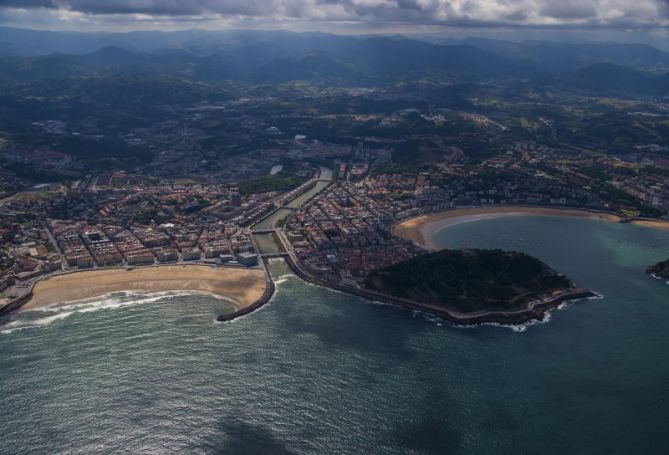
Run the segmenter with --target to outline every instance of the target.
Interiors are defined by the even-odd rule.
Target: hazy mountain
[[[571,90],[581,91],[599,95],[628,95],[661,96],[669,94],[669,73],[661,76],[634,70],[630,68],[606,63],[598,63],[569,73],[559,80],[558,85]]]
[[[476,80],[498,75],[512,75],[521,73],[513,60],[504,59],[468,45],[443,46],[405,39],[378,38],[354,39],[329,35],[311,35],[279,34],[283,39],[264,41],[265,34],[238,35],[245,40],[204,57],[190,49],[170,48],[151,51],[134,51],[116,46],[106,46],[94,52],[82,55],[58,53],[40,56],[6,58],[0,65],[5,77],[33,80],[88,75],[162,74],[204,81],[234,80],[255,83],[273,83],[298,80],[344,85],[387,84],[408,77],[435,72],[446,72]]]
[[[346,53],[377,71],[395,73],[399,71],[440,70],[489,73],[498,70],[513,71],[515,67],[513,62],[508,59],[498,57],[486,51],[467,45],[436,45],[408,39],[372,38],[360,42]]]
[[[115,46],[106,46],[95,52],[87,55],[81,60],[89,64],[108,65],[117,65],[140,64],[142,60],[142,56],[138,54],[129,51],[123,48]]]
[[[265,31],[235,30],[215,31],[193,30],[169,32],[155,31],[145,31],[122,33],[89,33],[44,31],[4,27],[0,27],[0,52],[7,54],[21,56],[30,56],[45,55],[54,53],[81,54],[93,53],[105,47],[119,47],[138,52],[150,52],[162,49],[186,49],[195,54],[205,56],[228,50],[261,45],[270,48],[276,53],[287,51],[303,53],[319,50],[326,51],[335,50],[339,45],[354,43],[359,38],[317,33],[297,33],[285,31]]]
[[[609,63],[646,69],[661,68],[669,69],[669,54],[645,44],[601,43],[561,43],[546,41],[523,41],[517,42],[478,38],[468,38],[461,41],[449,40],[439,44],[430,44],[420,40],[398,37],[366,38],[317,33],[299,33],[284,31],[231,30],[217,31],[193,30],[169,32],[149,31],[122,33],[86,33],[41,31],[4,27],[0,27],[0,53],[5,55],[24,56],[46,55],[55,53],[81,55],[93,53],[105,47],[116,47],[139,53],[153,53],[167,49],[184,51],[199,57],[221,56],[237,65],[246,59],[257,60],[246,64],[265,64],[273,58],[296,58],[312,53],[322,53],[332,55],[357,53],[363,56],[383,56],[384,61],[388,61],[390,56],[412,57],[416,61],[433,58],[434,47],[448,47],[452,49],[459,45],[463,53],[460,59],[477,58],[476,53],[482,51],[504,60],[521,61],[546,71],[560,72],[599,63]],[[258,56],[264,57],[264,62],[257,62]]]
[[[31,81],[88,76],[104,77],[149,75],[203,82],[235,81],[256,84],[273,84],[296,80],[340,86],[387,86],[405,81],[427,79],[442,82],[478,84],[492,80],[533,79],[540,84],[600,94],[661,96],[668,93],[665,73],[669,72],[669,55],[650,46],[638,44],[572,44],[537,41],[512,42],[473,38],[454,44],[434,44],[402,37],[353,37],[314,33],[298,33],[279,31],[223,31],[139,32],[111,34],[32,31],[0,27],[0,80],[24,80]],[[47,50],[58,51],[42,55]]]
[[[609,63],[624,66],[631,66],[639,68],[664,68],[669,69],[669,54],[661,51],[649,45],[643,44],[608,43],[588,43],[584,44],[558,43],[546,41],[527,41],[517,42],[501,41],[478,38],[469,38],[463,42],[495,54],[501,57],[527,61],[545,70],[554,71],[560,71],[587,66],[597,63]]]

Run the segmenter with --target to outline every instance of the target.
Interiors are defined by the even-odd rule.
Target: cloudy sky
[[[669,0],[0,0],[0,24],[37,28],[89,30],[170,29],[197,28],[284,28],[300,30],[350,31],[367,32],[378,30],[417,31],[428,31],[456,29],[557,30],[605,31],[613,33],[646,33],[664,37],[669,26]]]

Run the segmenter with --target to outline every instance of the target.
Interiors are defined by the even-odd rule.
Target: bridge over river
[[[284,258],[289,256],[290,255],[286,252],[280,252],[276,253],[264,253],[259,256],[264,259],[279,258]]]

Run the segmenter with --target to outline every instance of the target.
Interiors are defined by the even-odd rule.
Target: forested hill
[[[441,305],[462,312],[522,310],[527,307],[530,302],[545,298],[556,292],[573,289],[573,285],[568,278],[558,273],[541,261],[524,253],[495,250],[466,250],[445,250],[417,257],[370,274],[364,284],[367,288],[397,297],[434,305]]]

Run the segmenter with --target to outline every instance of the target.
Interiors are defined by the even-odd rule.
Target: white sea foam
[[[497,327],[508,328],[516,332],[525,332],[530,327],[536,325],[545,324],[551,321],[552,317],[552,309],[545,312],[543,319],[530,321],[522,324],[510,324],[488,323],[468,325],[462,325],[456,326],[462,328],[474,328],[482,326],[493,326]],[[602,294],[595,293],[595,295],[584,299],[567,300],[554,309],[557,310],[564,310],[571,306],[574,303],[580,300],[601,300],[605,298]]]
[[[284,279],[296,277],[297,276],[291,273],[287,273],[285,274],[278,275],[275,277],[273,278],[280,279]]]
[[[589,297],[585,298],[585,300],[603,300],[605,296],[596,292],[592,292],[596,295]],[[575,300],[571,302],[578,301],[576,300]]]
[[[551,312],[547,311],[542,320],[535,320],[520,324],[503,324],[491,322],[487,322],[478,324],[460,325],[453,325],[457,328],[466,329],[471,329],[478,328],[484,326],[497,327],[509,329],[515,332],[521,333],[526,331],[530,327],[536,325],[544,324],[549,322],[552,318]]]
[[[665,279],[655,274],[652,274],[651,272],[650,276],[655,279],[662,280],[664,280]],[[669,285],[669,281],[665,281],[666,284]]]
[[[3,326],[3,329],[0,334],[9,334],[21,330],[43,327],[48,325],[56,321],[64,319],[75,313],[75,311],[69,311],[56,314],[52,316],[29,320],[16,320]]]
[[[540,320],[536,320],[527,322],[522,324],[506,326],[514,331],[521,333],[526,331],[530,326],[545,324],[551,321],[552,317],[552,313],[549,311],[544,314],[544,317]]]
[[[398,306],[398,305],[386,302],[384,302],[376,300],[367,300],[371,305],[385,307],[400,309],[402,309],[402,307]]]
[[[66,302],[59,304],[43,307],[25,310],[24,312],[49,312],[56,313],[71,310],[83,313],[105,309],[112,309],[135,305],[156,302],[168,298],[196,295],[205,295],[222,300],[228,300],[213,293],[194,291],[173,291],[151,292],[139,292],[125,291],[108,294],[98,297]]]
[[[444,322],[444,319],[434,314],[428,312],[417,310],[411,310],[413,317],[421,317],[424,319],[437,324],[439,325]]]
[[[289,274],[284,274],[272,278],[274,283],[277,284],[281,284],[286,282],[291,278],[295,277],[295,275]]]
[[[98,297],[66,302],[59,304],[43,307],[24,310],[17,314],[18,318],[1,327],[0,334],[9,334],[19,330],[43,327],[78,313],[89,313],[104,310],[110,310],[137,305],[151,303],[170,298],[197,295],[203,295],[230,302],[227,298],[203,291],[172,291],[150,292],[123,291],[125,292],[116,292]],[[46,315],[42,317],[31,317],[36,315]]]

